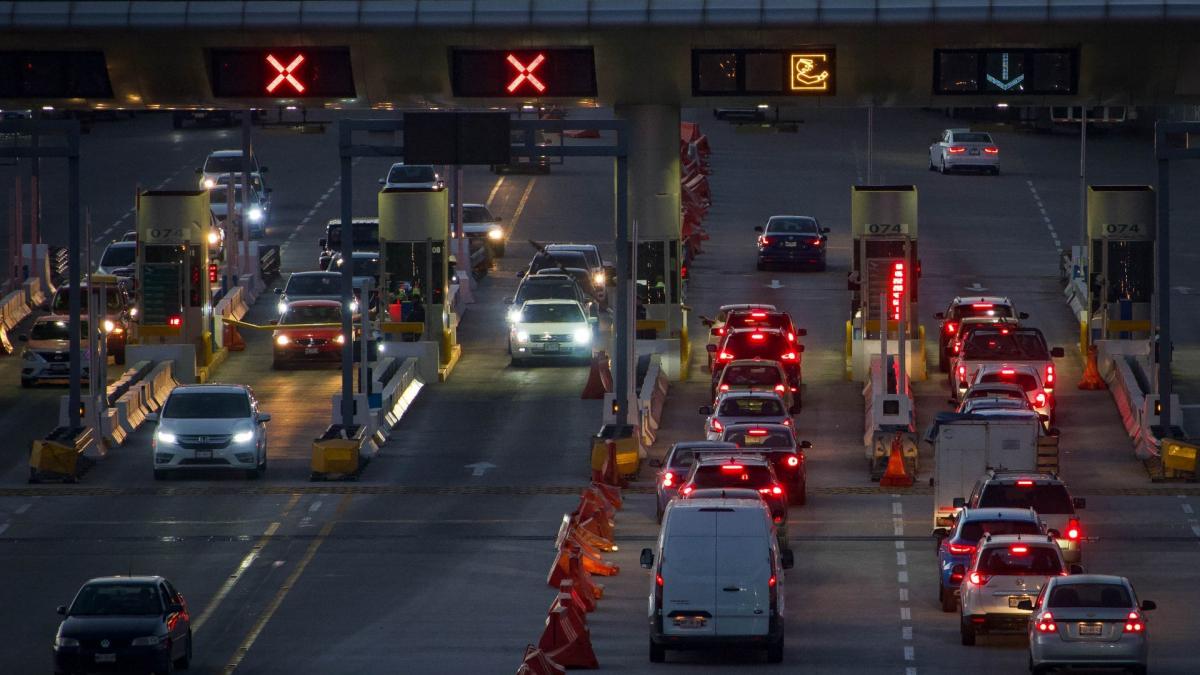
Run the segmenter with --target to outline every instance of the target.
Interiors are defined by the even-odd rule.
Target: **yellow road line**
[[[510,221],[511,225],[509,229],[509,238],[511,239],[526,205],[528,199],[533,188],[537,181],[537,177],[532,177],[521,197],[514,211]]]
[[[301,495],[296,494],[291,496],[291,497],[281,512],[280,517],[286,518],[299,501]]]
[[[296,584],[299,578],[333,528],[352,498],[352,495],[345,495],[339,503],[333,518],[326,522],[308,548],[304,555],[267,606],[260,615],[235,652],[233,656],[222,670],[222,675],[230,675],[238,668],[267,624],[281,605],[285,597]]]
[[[198,618],[192,624],[192,632],[198,632],[214,613],[228,595],[239,580],[258,557],[265,546],[280,526],[280,522],[272,522],[234,571],[226,580]]]
[[[500,176],[495,183],[488,196],[485,203],[485,206],[490,207],[494,200],[501,186],[505,180],[505,176]]]

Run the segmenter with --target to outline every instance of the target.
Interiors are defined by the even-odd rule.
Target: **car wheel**
[[[960,630],[961,644],[964,646],[974,646],[976,643],[976,631],[974,627],[963,618],[960,621]]]
[[[187,636],[187,640],[185,654],[175,662],[176,669],[181,670],[186,670],[190,668],[190,666],[192,655],[192,649],[193,639],[190,629]]]
[[[943,174],[943,175],[947,173],[947,169],[944,157],[940,160],[939,173]]]
[[[153,471],[154,479],[160,481],[165,480],[169,477],[168,470],[156,469]]]
[[[929,154],[928,169],[930,171],[936,171],[936,167],[935,166],[932,157],[932,153],[930,156]]]
[[[649,660],[653,663],[661,663],[665,661],[666,650],[664,646],[656,644],[651,638],[649,645]]]
[[[780,663],[783,661],[784,653],[784,639],[781,637],[777,642],[769,644],[767,647],[767,661],[770,663]]]
[[[957,599],[953,592],[947,589],[939,583],[939,599],[942,611],[948,613],[955,611],[957,608]]]

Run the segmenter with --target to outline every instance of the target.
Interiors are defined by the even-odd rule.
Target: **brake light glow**
[[[740,471],[744,469],[743,465],[737,464],[728,464],[721,467],[723,471]]]
[[[787,466],[792,467],[796,467],[800,464],[800,460],[798,456],[789,456],[786,460]]]
[[[966,367],[962,365],[959,365],[957,370],[960,380],[965,381],[966,375]]]
[[[661,574],[656,574],[656,583],[660,588],[664,586],[664,582],[663,578]]]
[[[765,236],[760,237],[760,242],[762,246],[771,246],[774,240],[772,238]]]
[[[1081,531],[1079,522],[1076,518],[1069,519],[1066,535],[1069,540],[1076,541],[1081,538]]]
[[[1010,553],[1017,555],[1021,555],[1026,554],[1029,550],[1027,546],[1018,545],[1014,545],[1010,547]]]
[[[1143,620],[1139,613],[1135,611],[1131,611],[1128,615],[1124,628],[1125,632],[1139,633],[1144,631],[1144,625]]]
[[[1054,622],[1053,616],[1051,612],[1043,612],[1038,620],[1037,628],[1039,632],[1046,633],[1057,632],[1057,626]]]
[[[789,351],[784,353],[780,355],[781,360],[786,361],[794,361],[798,359],[798,353],[794,351]]]
[[[674,483],[674,476],[673,472],[667,472],[663,475],[662,486],[665,487],[671,487]]]
[[[990,575],[984,574],[977,572],[971,572],[967,580],[972,584],[981,586],[986,584],[990,579]]]
[[[718,355],[718,359],[722,361],[731,361],[734,359],[734,355],[732,353],[725,351],[721,351]]]
[[[763,494],[783,495],[783,489],[777,485],[769,488],[760,488],[759,492]]]
[[[961,154],[966,152],[966,146],[951,146],[947,149],[950,154]]]
[[[726,384],[721,384],[719,388],[720,391],[725,392],[729,391],[730,389],[730,385]]]
[[[1022,487],[1028,487],[1034,485],[1034,481],[1026,479],[1016,480],[1016,485]]]
[[[994,309],[994,304],[992,303],[972,303],[972,309]]]
[[[998,147],[992,146],[988,146],[983,149],[986,154],[994,155],[998,154],[999,150]]]
[[[774,388],[774,392],[775,391],[779,393],[784,393],[787,391],[786,390],[785,386],[781,384],[777,384]]]
[[[1001,369],[1001,371],[1000,371],[1002,375],[1015,375],[1016,373],[1015,369],[1009,368],[1005,368],[1007,369]]]
[[[715,327],[711,330],[711,334],[715,336],[723,336],[726,332],[724,327]]]
[[[714,418],[711,422],[711,431],[718,433],[723,432],[724,428],[722,423],[718,420]]]
[[[777,579],[775,575],[772,575],[769,579],[768,583],[770,588],[774,588],[775,587],[777,583]]]
[[[1039,406],[1046,406],[1047,400],[1045,393],[1038,393],[1035,397],[1035,403]]]
[[[795,334],[791,332],[787,333],[787,338],[789,342],[794,342],[795,340]]]
[[[768,433],[768,431],[764,429],[752,429],[747,432],[749,436],[766,436]]]
[[[766,318],[767,315],[766,312],[759,311],[751,312],[751,317],[758,319]]]
[[[957,325],[955,322],[947,321],[944,325],[944,331],[948,334],[955,334],[957,330]]]
[[[765,335],[761,333],[753,333],[749,336],[752,341],[761,341],[765,339]]]
[[[681,493],[685,496],[690,495],[694,491],[694,487],[689,485],[682,488]]]
[[[1047,364],[1045,372],[1045,381],[1048,386],[1053,384],[1055,379],[1055,367],[1051,364]]]
[[[958,544],[950,543],[947,548],[950,554],[955,555],[964,555],[973,554],[976,549],[976,545],[964,544]]]

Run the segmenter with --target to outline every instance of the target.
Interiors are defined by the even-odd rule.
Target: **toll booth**
[[[136,296],[140,319],[139,334],[143,344],[178,344],[195,345],[197,356],[211,354],[212,335],[211,316],[211,281],[214,275],[209,262],[209,245],[212,219],[207,190],[190,191],[146,191],[138,194],[136,207],[138,240]],[[207,365],[205,357],[197,359],[200,365]]]
[[[682,316],[682,307],[684,303],[681,270],[681,251],[679,238],[648,240],[639,237],[636,255],[636,281],[637,302],[645,309],[638,336],[649,339],[678,340],[683,325]]]
[[[887,354],[898,354],[901,341],[905,344],[906,369],[912,379],[925,379],[925,361],[923,351],[923,331],[917,320],[918,281],[920,274],[918,251],[918,194],[914,185],[893,186],[851,186],[851,209],[853,248],[852,270],[847,285],[852,294],[850,312],[851,318],[847,323],[847,371],[853,379],[862,380],[868,376],[872,356],[883,352],[882,340],[887,339]]]
[[[1089,185],[1087,191],[1087,220],[1089,243],[1089,343],[1101,340],[1146,340],[1152,336],[1152,316],[1155,292],[1156,196],[1152,187],[1141,185]]]
[[[386,351],[390,354],[411,352],[407,355],[437,357],[422,360],[422,371],[426,370],[426,360],[437,364],[439,369],[446,367],[458,352],[456,336],[457,320],[450,304],[446,240],[448,235],[449,197],[446,189],[432,190],[382,190],[378,196],[380,252],[380,316],[387,317],[382,323],[388,344]],[[422,372],[426,381],[437,377],[437,373]]]

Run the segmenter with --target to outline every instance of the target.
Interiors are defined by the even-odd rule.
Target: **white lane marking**
[[[905,546],[905,542],[902,540],[897,540],[895,543],[895,548],[898,550],[904,550]]]
[[[485,206],[490,207],[495,198],[495,197],[505,180],[505,176],[500,176],[496,181],[491,189],[485,202]]]
[[[898,583],[903,584],[908,584],[909,580],[907,571],[899,571],[897,574]]]
[[[230,575],[198,618],[192,623],[192,631],[197,633],[213,614],[240,579],[258,557],[268,541],[280,527],[280,522],[272,522],[260,538]]]
[[[1192,514],[1194,511],[1193,507],[1189,504],[1185,503],[1180,505],[1184,513],[1188,514]]]
[[[1193,524],[1191,525],[1191,529],[1195,536],[1200,537],[1200,524],[1198,524],[1193,521]]]
[[[911,626],[903,626],[902,629],[902,639],[910,642],[913,638],[913,630]]]
[[[322,503],[319,499],[310,505],[309,509],[308,509],[310,513],[314,513],[320,509],[322,505]]]
[[[903,510],[901,502],[893,502],[892,507],[892,511],[894,515],[903,515]]]
[[[900,609],[901,621],[911,621],[911,609],[908,607],[901,607]]]
[[[28,502],[22,504],[15,509],[14,513],[18,515],[24,514],[26,512],[32,507],[32,502]]]
[[[907,554],[904,552],[896,552],[896,562],[897,566],[907,566]]]
[[[899,598],[901,602],[906,603],[909,601],[909,592],[907,588],[899,588]]]
[[[1044,205],[1036,188],[1031,180],[1026,180],[1027,184],[1045,225],[1048,229],[1055,247],[1055,249],[1061,249],[1061,243],[1056,231]]]
[[[9,527],[9,523],[4,523],[0,524],[0,535],[2,535]]]
[[[915,667],[906,667],[905,671],[905,675],[917,675],[917,668]]]
[[[537,177],[533,177],[528,184],[517,205],[510,220],[511,225],[509,231],[510,240],[516,230],[519,219],[523,212],[530,194],[537,181]]]
[[[913,661],[915,658],[915,651],[913,647],[909,646],[904,646],[904,659],[907,661]]]
[[[894,536],[903,536],[904,532],[903,520],[898,518],[893,519]]]

